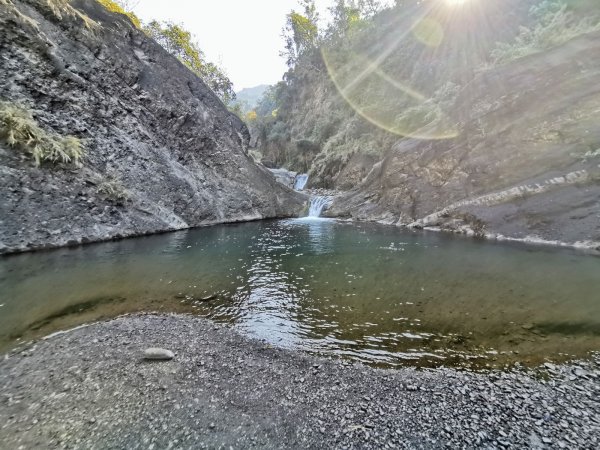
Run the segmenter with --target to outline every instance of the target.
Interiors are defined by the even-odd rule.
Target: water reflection
[[[337,224],[335,220],[326,218],[316,217],[304,217],[306,218],[294,219],[283,222],[284,226],[290,227],[294,227],[298,230],[306,231],[306,237],[308,245],[312,253],[317,254],[324,254],[334,252],[335,232]]]
[[[243,277],[244,281],[238,288],[235,298],[243,307],[238,309],[235,322],[236,326],[274,344],[291,347],[299,343],[301,334],[301,325],[295,318],[298,307],[298,299],[304,295],[301,276],[295,275],[286,269],[286,257],[292,254],[288,251],[294,247],[293,242],[287,242],[289,237],[282,229],[274,228],[267,232],[260,234],[255,243],[250,249],[250,263]],[[227,306],[226,313],[231,309]]]
[[[484,243],[438,234],[407,232],[391,227],[316,219],[263,222],[213,227],[89,246],[0,259],[0,344],[7,349],[20,337],[24,339],[90,321],[134,311],[170,311],[194,313],[232,324],[235,328],[276,345],[345,356],[372,363],[433,365],[474,363],[495,364],[518,361],[534,364],[549,358],[558,360],[600,349],[600,304],[597,293],[600,289],[600,259],[564,250]]]

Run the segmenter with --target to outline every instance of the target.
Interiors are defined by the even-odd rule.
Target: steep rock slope
[[[258,141],[258,149],[265,164],[311,174],[308,186],[344,190],[354,188],[402,135],[418,134],[421,123],[439,110],[448,112],[446,97],[453,99],[457,89],[468,84],[476,71],[480,71],[493,62],[490,54],[500,42],[512,42],[522,27],[531,26],[530,7],[542,0],[504,0],[500,2],[469,2],[465,5],[449,5],[443,0],[406,0],[395,7],[385,8],[375,14],[362,13],[345,20],[338,18],[331,27],[323,30],[315,48],[305,51],[272,92],[274,112],[266,111],[251,128]],[[439,34],[440,42],[426,43],[433,30]],[[423,23],[425,38],[414,31]],[[346,14],[336,5],[340,18]],[[350,2],[346,2],[346,13]]]
[[[372,170],[360,187],[338,199],[330,210],[330,214],[421,227],[435,227],[473,234],[522,238],[534,237],[539,239],[596,246],[600,245],[600,82],[600,33],[594,32],[577,38],[551,50],[526,57],[483,73],[462,90],[453,109],[460,112],[460,134],[454,139],[434,141],[401,139]]]
[[[250,137],[243,123],[228,111],[202,81],[138,29],[124,16],[110,13],[94,0],[0,0],[0,100],[21,105],[30,110],[42,129],[81,139],[87,152],[82,167],[46,163],[38,167],[16,148],[0,142],[0,253],[19,251],[178,229],[207,224],[296,215],[303,207],[305,197],[279,185],[268,171],[255,165],[245,152]]]

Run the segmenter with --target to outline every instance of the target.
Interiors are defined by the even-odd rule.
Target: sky
[[[145,22],[155,19],[161,21],[170,21],[181,24],[192,33],[209,61],[216,63],[223,67],[234,85],[236,91],[262,84],[273,84],[280,80],[287,69],[284,59],[278,55],[283,49],[282,29],[285,24],[287,14],[293,9],[300,11],[297,0],[159,0],[138,0],[132,10]],[[316,3],[324,18],[333,0],[317,0]]]

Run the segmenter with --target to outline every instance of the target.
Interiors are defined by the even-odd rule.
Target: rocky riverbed
[[[516,369],[510,372],[470,373],[447,368],[430,371],[377,369],[344,361],[318,358],[269,346],[204,319],[181,316],[136,315],[83,327],[51,337],[5,357],[0,364],[0,440],[6,448],[323,448],[598,448],[600,441],[600,355],[594,355],[587,361],[561,366],[548,365],[536,370]],[[144,349],[159,346],[175,352],[174,359],[166,361],[144,361]]]

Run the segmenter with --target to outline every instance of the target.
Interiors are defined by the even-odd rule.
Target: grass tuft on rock
[[[39,127],[29,110],[10,102],[0,101],[0,140],[6,143],[11,147],[19,149],[33,158],[37,167],[46,161],[57,164],[62,163],[79,165],[85,153],[81,142],[78,138],[71,136],[61,136],[55,133],[48,132]]]

